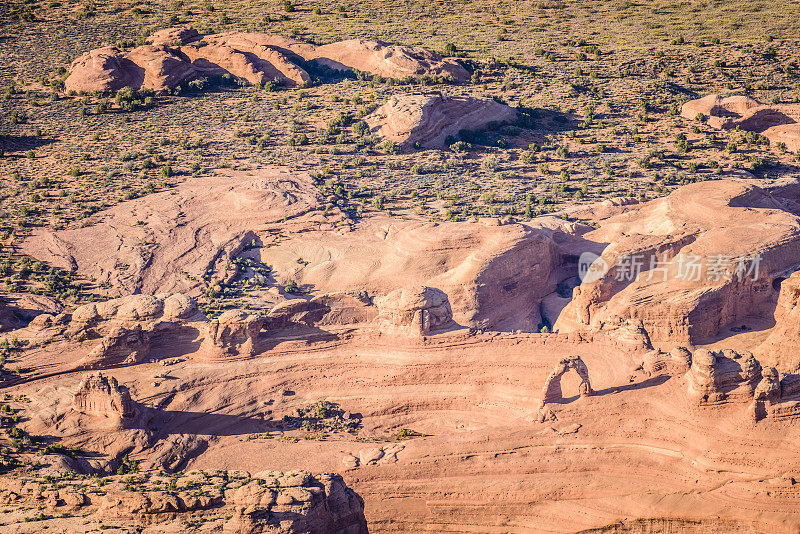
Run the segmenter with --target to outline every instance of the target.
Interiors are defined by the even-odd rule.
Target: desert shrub
[[[449,144],[449,148],[452,152],[457,153],[464,153],[471,150],[472,146],[468,143],[463,141],[456,141],[456,142]]]
[[[298,293],[299,291],[299,287],[296,281],[292,279],[284,286],[284,291],[291,294]]]
[[[362,136],[370,129],[365,121],[362,120],[357,122],[353,126],[353,132],[357,135]]]
[[[386,139],[381,145],[382,150],[389,155],[394,155],[398,153],[399,148],[396,142]]]

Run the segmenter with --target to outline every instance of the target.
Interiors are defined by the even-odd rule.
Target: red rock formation
[[[652,376],[667,375],[672,376],[681,375],[685,373],[690,369],[692,361],[692,355],[690,351],[683,347],[677,347],[666,353],[659,350],[652,350],[645,354],[642,366],[644,371]]]
[[[190,26],[162,29],[150,36],[148,45],[138,47],[126,53],[114,47],[107,47],[90,51],[74,61],[65,84],[67,90],[78,92],[115,91],[123,87],[146,88],[161,91],[193,79],[228,74],[242,78],[255,85],[275,81],[291,86],[301,85],[310,81],[311,77],[299,64],[305,61],[314,61],[335,69],[354,69],[391,78],[427,76],[445,77],[457,81],[466,81],[470,74],[455,61],[443,58],[424,49],[389,45],[378,41],[354,40],[317,46],[286,38],[257,33],[235,32],[203,36]]]
[[[100,373],[87,375],[80,383],[74,395],[74,406],[76,410],[86,414],[122,420],[134,416],[134,407],[127,388],[119,385],[114,377],[107,377]]]
[[[121,522],[132,527],[149,528],[183,520],[195,520],[199,516],[210,521],[219,521],[216,530],[232,534],[249,534],[264,533],[287,534],[310,533],[367,534],[368,530],[364,514],[364,501],[336,474],[313,475],[304,471],[284,473],[278,471],[258,473],[214,471],[206,472],[193,471],[171,478],[150,473],[135,475],[116,475],[103,478],[103,486],[95,486],[98,491],[87,491],[87,480],[64,476],[57,488],[40,491],[46,478],[42,474],[1,479],[0,498],[5,505],[13,502],[15,506],[48,511],[60,518],[71,517],[65,511],[79,511],[82,517],[107,522]],[[47,517],[43,517],[37,527],[48,529]],[[172,481],[178,489],[170,491],[164,486]]]
[[[744,130],[761,133],[773,143],[784,143],[789,150],[794,151],[800,150],[800,105],[764,105],[750,98],[741,96],[724,97],[714,94],[699,99],[688,102],[682,107],[682,116],[689,119],[694,119],[700,114],[708,118],[708,124],[714,127],[724,129],[732,129],[739,127]]]
[[[729,350],[718,352],[714,352],[704,349],[699,349],[693,354],[691,367],[687,375],[689,395],[700,405],[710,405],[733,401],[748,402],[753,398],[753,394],[756,386],[762,378],[762,371],[761,366],[751,353],[747,352],[740,353]]]
[[[368,324],[377,316],[377,310],[368,299],[365,294],[361,295],[341,292],[318,295],[309,300],[299,299],[293,299],[282,302],[274,306],[269,312],[267,329],[271,330],[296,325],[316,326]]]
[[[181,27],[173,27],[160,30],[152,34],[147,40],[148,43],[157,46],[161,45],[166,46],[179,46],[201,39],[202,35],[194,28],[190,26],[185,26]]]
[[[77,362],[76,369],[100,369],[120,365],[130,365],[143,362],[148,355],[150,348],[150,332],[144,331],[140,325],[136,324],[130,328],[115,326],[104,336],[99,345],[92,349],[87,356]]]
[[[89,51],[73,61],[70,67],[70,75],[65,82],[65,87],[67,91],[83,92],[102,91],[100,92],[115,91],[129,86],[139,88],[144,79],[143,69],[125,58],[123,52],[115,47],[105,47]]]
[[[562,399],[561,380],[564,374],[571,370],[577,374],[580,380],[579,389],[579,396],[584,397],[592,396],[594,392],[591,386],[587,367],[580,356],[576,355],[572,355],[564,358],[557,364],[546,380],[542,390],[542,403],[544,404]]]
[[[452,313],[448,297],[444,292],[438,289],[424,286],[410,289],[398,289],[383,297],[374,299],[379,310],[379,320],[388,327],[399,327],[409,332],[413,335],[427,335],[433,330],[446,326],[452,322]]]
[[[607,268],[595,279],[587,279],[573,291],[573,297],[554,325],[561,332],[601,329],[617,320],[640,319],[651,341],[694,343],[713,338],[725,327],[754,314],[769,313],[777,292],[772,282],[800,263],[800,220],[769,193],[744,181],[721,180],[696,183],[677,189],[667,197],[625,208],[623,213],[597,221],[597,229],[581,236],[592,243],[608,243],[601,258]]]
[[[423,48],[392,45],[379,41],[354,39],[320,46],[304,56],[306,60],[314,59],[326,66],[337,69],[354,69],[390,78],[399,79],[410,77],[431,76],[448,78],[457,82],[463,82],[469,79],[470,75],[462,66],[452,59],[444,59],[440,56]]]
[[[443,148],[448,138],[458,139],[461,130],[476,131],[484,129],[492,123],[514,123],[519,119],[517,110],[489,99],[457,96],[447,97],[440,95],[400,95],[393,97],[385,104],[366,119],[370,128],[383,138],[396,142],[403,148],[407,149],[417,144],[425,148]]]
[[[761,360],[767,364],[788,370],[797,369],[800,364],[800,354],[797,349],[800,344],[800,305],[800,270],[780,282],[780,289],[774,314],[775,324],[765,341],[755,350]]]
[[[252,316],[240,310],[229,310],[220,315],[217,319],[213,319],[206,324],[203,341],[198,352],[201,358],[209,360],[252,357],[255,353],[258,337],[263,325],[263,318],[256,316]]]

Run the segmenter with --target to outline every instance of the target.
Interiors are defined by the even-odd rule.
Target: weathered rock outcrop
[[[643,358],[642,367],[645,372],[652,376],[658,376],[662,375],[675,376],[684,374],[690,369],[692,362],[692,355],[690,351],[683,347],[675,347],[667,353],[657,350],[652,350],[646,353]]]
[[[452,312],[447,294],[436,288],[422,286],[414,288],[396,290],[383,297],[377,297],[375,301],[379,311],[379,321],[389,327],[398,327],[409,332],[413,335],[427,335],[433,330],[449,325],[452,321]]]
[[[361,324],[362,325],[372,322],[378,314],[377,308],[373,305],[366,293],[346,292],[320,294],[308,300],[302,299],[293,299],[282,302],[276,305],[269,311],[267,319],[267,328],[271,330],[296,325],[314,326],[318,327],[335,325],[340,326]]]
[[[234,44],[233,34],[204,40],[181,47],[181,52],[188,57],[192,65],[203,77],[218,76],[230,74],[241,78],[254,85],[275,81],[291,86],[301,85],[311,81],[311,77],[304,69],[293,63],[290,58],[280,51],[242,39],[236,40]]]
[[[245,358],[251,357],[255,354],[258,341],[258,337],[263,325],[263,319],[258,316],[250,315],[240,310],[228,310],[215,319],[210,320],[205,326],[203,341],[198,352],[201,358],[212,360],[218,359]]]
[[[762,134],[773,143],[784,143],[789,150],[794,151],[800,150],[800,105],[764,105],[748,97],[740,96],[723,97],[716,94],[712,94],[705,97],[687,102],[682,108],[682,114],[685,118],[694,119],[700,114],[706,117],[709,125],[717,128],[729,130],[738,127],[746,131],[751,131]]]
[[[463,82],[469,79],[469,72],[454,60],[444,58],[423,48],[392,45],[381,41],[353,39],[316,47],[305,56],[306,60],[314,60],[328,67],[341,70],[353,69],[395,79],[414,78],[424,76],[447,78],[457,82]]]
[[[363,502],[360,497],[346,486],[339,475],[327,474],[313,477],[305,471],[294,474],[264,473],[254,475],[255,480],[225,493],[226,505],[233,507],[234,515],[225,525],[223,530],[227,533],[245,534],[271,531],[296,533],[307,532],[343,532],[355,534],[367,534],[367,526],[363,514]],[[293,516],[297,518],[288,529],[283,526],[283,521]]]
[[[150,35],[147,39],[147,43],[158,46],[179,46],[201,39],[202,35],[194,28],[190,26],[183,26],[179,27],[173,27],[160,30]]]
[[[587,279],[573,291],[573,298],[553,326],[561,332],[600,328],[619,320],[640,319],[650,340],[698,344],[713,338],[724,328],[753,315],[770,313],[777,291],[775,281],[800,263],[800,221],[796,215],[784,209],[781,201],[762,189],[743,181],[721,180],[696,183],[679,188],[667,197],[623,209],[622,213],[597,222],[598,229],[584,234],[583,238],[594,243],[608,243],[602,253],[603,271],[595,280]]]
[[[711,406],[719,407],[729,403],[748,405],[749,415],[755,423],[766,418],[774,419],[795,418],[800,416],[800,375],[794,374],[782,375],[776,368],[767,366],[762,368],[761,363],[750,353],[745,351],[739,352],[731,350],[713,351],[698,348],[691,357],[691,368],[686,375],[689,399],[698,406],[706,407]]]
[[[760,364],[750,352],[739,353],[731,350],[713,352],[706,349],[698,349],[693,354],[691,367],[687,375],[689,395],[701,405],[710,405],[733,401],[746,402],[751,401],[756,386],[762,378],[762,370]]]
[[[383,138],[396,142],[405,149],[418,145],[424,148],[443,148],[448,138],[457,140],[461,131],[471,132],[485,129],[492,124],[513,123],[519,119],[518,110],[490,99],[457,96],[447,97],[440,94],[411,94],[394,96],[385,104],[365,119],[371,129]]]
[[[134,414],[134,406],[127,388],[120,386],[115,378],[105,376],[100,373],[87,375],[80,383],[74,395],[74,406],[77,411],[90,415],[105,417],[120,422],[125,419],[131,418]]]
[[[775,324],[766,339],[755,351],[762,362],[787,370],[796,370],[800,364],[800,294],[800,270],[782,280],[777,280],[780,284],[778,299],[774,314]]]
[[[40,314],[24,330],[18,331],[23,338],[41,343],[68,341],[73,344],[91,344],[84,356],[74,363],[74,369],[100,369],[114,366],[139,363],[146,360],[151,354],[153,347],[190,341],[198,335],[197,327],[209,321],[198,309],[193,300],[184,294],[162,295],[157,296],[137,294],[79,306],[71,314],[63,313],[58,315]]]
[[[161,46],[146,45],[134,49],[127,53],[115,47],[105,47],[87,52],[75,60],[70,67],[70,75],[65,82],[65,90],[77,92],[89,92],[98,91],[102,92],[117,91],[125,87],[162,90],[199,77],[197,70],[188,62],[168,48]]]
[[[93,520],[121,522],[142,527],[193,518],[201,512],[205,521],[221,523],[223,532],[231,534],[252,534],[268,532],[279,534],[321,533],[368,534],[363,501],[337,474],[313,475],[304,471],[289,473],[267,471],[252,475],[239,471],[192,471],[175,478],[149,473],[103,477],[102,491],[85,491],[87,483],[65,476],[57,489],[41,491],[44,476],[35,475],[3,479],[0,491],[0,502],[17,507],[45,510],[59,515],[67,511],[77,511]],[[179,489],[170,491],[165,487],[168,483]],[[47,525],[48,518],[43,516],[40,525]]]
[[[79,362],[78,368],[91,369],[103,368],[118,365],[128,365],[140,363],[146,359],[150,350],[151,332],[143,330],[138,324],[129,328],[121,326],[114,326],[102,339],[99,345],[92,349],[86,357]]]
[[[274,81],[290,86],[302,85],[312,80],[301,63],[312,61],[330,68],[344,70],[355,69],[372,74],[395,78],[430,76],[449,78],[455,81],[466,81],[470,74],[454,60],[445,59],[424,49],[389,45],[380,41],[352,40],[317,46],[292,39],[258,33],[236,32],[202,35],[189,26],[159,30],[148,38],[149,44],[125,52],[115,47],[105,47],[87,52],[72,63],[65,85],[67,90],[79,92],[115,91],[124,87],[153,89],[160,92],[187,81],[229,74],[246,80],[253,85]]]

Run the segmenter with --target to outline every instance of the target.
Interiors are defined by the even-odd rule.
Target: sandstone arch
[[[580,397],[585,397],[593,395],[594,391],[591,386],[588,374],[588,368],[579,355],[573,355],[562,359],[555,367],[546,380],[542,392],[542,402],[545,403],[553,402],[562,398],[561,381],[562,376],[572,369],[580,378],[579,391]]]

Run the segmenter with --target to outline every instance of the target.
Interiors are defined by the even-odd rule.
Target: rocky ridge
[[[254,85],[278,83],[292,88],[312,81],[304,66],[309,63],[335,70],[357,70],[389,78],[402,79],[409,77],[434,76],[461,82],[469,78],[469,73],[454,60],[444,58],[421,48],[392,45],[380,41],[357,39],[318,46],[288,38],[257,33],[237,32],[203,35],[191,27],[176,27],[158,31],[148,38],[149,44],[137,47],[127,52],[111,46],[90,50],[72,62],[65,86],[66,90],[81,93],[118,91],[124,87],[164,91],[193,80],[206,80],[213,77],[229,75],[243,79]]]

